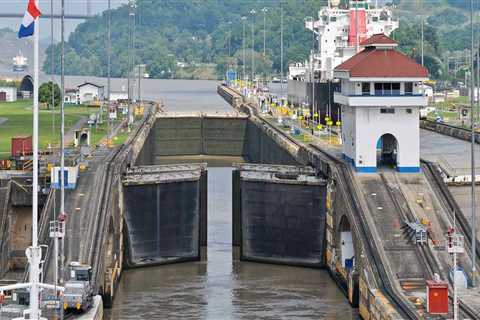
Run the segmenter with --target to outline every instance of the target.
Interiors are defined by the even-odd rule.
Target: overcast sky
[[[0,12],[13,13],[24,13],[28,2],[28,0],[0,0]],[[86,0],[65,0],[65,13],[80,14],[87,12]],[[16,31],[17,31],[21,22],[22,18],[0,18],[0,28],[8,27]],[[94,14],[107,10],[108,4],[107,0],[91,0],[91,9]],[[44,40],[50,37],[50,23],[49,19],[41,19],[40,30],[41,28],[41,39]],[[73,31],[78,24],[82,22],[81,20],[66,20],[65,24],[67,34]],[[43,13],[50,13],[51,4],[51,0],[38,0],[40,8]],[[54,22],[55,38],[59,40],[60,34],[60,21],[58,20]],[[127,3],[129,0],[111,0],[111,4],[112,8],[118,7],[123,3]],[[59,13],[61,9],[61,0],[53,0],[54,12]]]

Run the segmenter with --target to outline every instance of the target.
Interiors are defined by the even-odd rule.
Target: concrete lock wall
[[[248,121],[246,135],[246,141],[248,141],[245,152],[245,156],[249,162],[254,163],[271,164],[294,165],[298,164],[298,163],[291,154],[277,144],[270,136],[266,135],[264,131],[254,123],[252,121]]]
[[[136,160],[136,165],[142,165],[159,164],[162,156],[201,155],[226,156],[243,156],[247,161],[255,163],[280,164],[296,164],[295,158],[282,148],[258,126],[245,116],[229,117],[198,115],[200,116],[166,116],[158,117],[154,126]]]
[[[175,169],[163,172],[128,175],[124,182],[125,217],[127,238],[127,264],[131,267],[184,261],[199,260],[201,256],[201,246],[206,246],[206,193],[206,173],[195,169],[183,171]]]
[[[301,167],[287,167],[277,166],[273,168],[254,168],[251,164],[249,168],[237,169],[233,174],[234,179],[233,212],[233,245],[240,245],[240,259],[247,260],[318,267],[324,267],[325,208],[326,186],[325,181],[316,178],[313,174],[299,171]]]

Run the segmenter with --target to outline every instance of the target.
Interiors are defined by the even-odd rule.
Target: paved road
[[[420,141],[421,157],[432,162],[438,162],[440,165],[453,174],[459,175],[464,174],[470,174],[471,162],[470,163],[471,145],[466,141],[462,140],[427,130],[421,129],[420,134]],[[477,143],[475,153],[476,159],[480,160],[480,147]],[[479,161],[477,161],[476,168],[480,169]]]
[[[94,233],[95,227],[98,222],[96,214],[102,204],[100,189],[102,191],[106,170],[105,158],[115,149],[110,149],[104,145],[100,145],[87,160],[88,166],[85,172],[80,173],[75,190],[66,190],[65,197],[65,210],[67,216],[65,243],[65,251],[66,267],[70,261],[77,261],[89,264],[88,257],[95,240]],[[81,128],[87,120],[85,116],[71,129],[71,133],[66,135],[66,144],[68,143],[67,136],[73,136],[73,130]],[[47,273],[48,279],[53,280],[53,262],[51,259]],[[56,206],[57,214],[59,211],[59,204],[60,192],[56,190]],[[120,123],[114,128],[114,132],[118,131],[122,124]],[[67,269],[65,275],[68,276],[68,271]]]
[[[469,175],[471,168],[471,145],[469,142],[431,131],[421,129],[421,157],[429,161],[437,162],[442,166],[454,174],[464,174]],[[449,189],[457,202],[466,218],[470,221],[472,216],[471,203],[471,186],[449,186]],[[475,150],[477,176],[480,172],[480,146],[476,143]],[[480,185],[476,187],[476,206],[477,217],[480,217]],[[480,218],[477,221],[477,230],[480,230]],[[477,238],[480,238],[480,232],[477,232]]]

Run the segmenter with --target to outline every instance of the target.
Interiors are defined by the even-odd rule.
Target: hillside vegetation
[[[280,73],[280,0],[160,0],[137,0],[135,62],[147,64],[149,74],[155,78],[193,78],[219,76],[224,75],[225,65],[243,65],[243,32],[242,15],[247,17],[245,25],[246,65],[248,73],[251,64],[252,28],[253,18],[249,11],[255,9],[254,39],[255,47],[254,57],[257,73],[269,71]],[[420,13],[425,17],[425,64],[434,78],[445,79],[457,76],[462,78],[461,69],[458,75],[447,75],[446,70],[446,56],[469,47],[468,13],[463,0],[449,0],[407,1],[395,0],[395,14],[400,20],[400,28],[392,35],[399,43],[402,51],[420,61]],[[80,24],[70,36],[66,45],[66,74],[106,76],[106,18],[105,13]],[[306,60],[311,48],[312,34],[304,28],[304,17],[317,15],[318,9],[326,4],[326,0],[283,0],[284,16],[284,69],[286,73],[289,62]],[[112,77],[126,76],[128,63],[128,7],[124,5],[112,11]],[[267,7],[266,22],[266,57],[263,56],[263,7]],[[55,45],[56,71],[59,72],[59,46]],[[50,70],[50,59],[45,59],[44,71]],[[214,73],[209,71],[212,65],[217,65]]]

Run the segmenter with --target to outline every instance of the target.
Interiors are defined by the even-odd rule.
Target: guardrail
[[[112,200],[117,180],[121,179],[121,175],[125,170],[131,160],[132,162],[133,144],[142,133],[146,126],[152,126],[154,122],[156,112],[160,110],[160,105],[152,101],[144,116],[141,123],[121,146],[107,156],[105,160],[105,171],[101,185],[102,187],[100,199],[100,206],[96,218],[99,219],[94,226],[95,230],[91,233],[96,236],[88,253],[88,260],[91,264],[93,272],[92,281],[95,285],[97,293],[101,287],[103,287],[103,294],[107,294],[106,306],[111,302],[120,272],[111,268],[111,266],[105,266],[104,251],[106,247],[108,239],[108,230],[110,217],[115,211],[115,205]],[[115,273],[114,277],[108,275],[103,279],[101,273],[105,271],[106,267],[110,270]],[[108,281],[108,286],[103,286]],[[100,283],[102,279],[105,281]]]
[[[471,141],[471,130],[451,125],[444,123],[440,123],[435,121],[429,120],[423,119],[425,120],[420,120],[420,126],[421,128],[439,133],[463,140],[467,141]],[[480,143],[480,133],[476,132],[475,139],[475,143]]]

